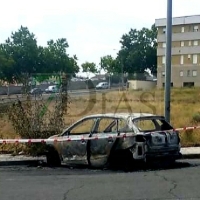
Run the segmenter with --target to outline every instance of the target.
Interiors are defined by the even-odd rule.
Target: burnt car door
[[[107,162],[110,154],[110,152],[116,140],[116,136],[118,135],[118,123],[116,118],[106,118],[102,117],[104,118],[99,118],[96,124],[96,126],[92,135],[91,134],[92,139],[89,144],[90,149],[89,150],[89,161],[91,166],[96,167],[100,167],[104,166]]]
[[[69,164],[81,164],[86,165],[88,164],[87,153],[87,148],[88,140],[84,139],[84,137],[90,137],[88,136],[92,134],[91,133],[95,124],[95,118],[88,118],[79,121],[73,125],[68,129],[66,131],[63,135],[64,142],[63,140],[61,143],[61,155],[64,163]]]

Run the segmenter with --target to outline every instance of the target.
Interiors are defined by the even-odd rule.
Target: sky
[[[121,47],[120,42],[119,42],[123,34],[125,34],[129,32],[131,28],[141,29],[143,27],[150,28],[157,18],[165,18],[167,14],[167,0],[92,0],[33,0],[8,0],[4,1],[1,1],[0,6],[1,10],[0,15],[0,43],[3,43],[7,38],[11,36],[11,33],[16,31],[22,26],[28,27],[29,31],[35,34],[38,42],[38,45],[45,46],[50,39],[56,40],[60,38],[66,38],[69,45],[67,52],[70,56],[77,55],[79,66],[86,61],[95,63],[98,65],[100,61],[100,57],[107,55],[112,55],[114,58]],[[200,14],[200,0],[173,0],[173,17],[181,16],[194,15]]]

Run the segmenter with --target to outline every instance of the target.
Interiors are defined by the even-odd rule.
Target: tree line
[[[43,81],[53,74],[60,74],[64,73],[74,76],[77,74],[82,66],[83,72],[88,72],[97,73],[102,69],[109,74],[127,73],[130,74],[144,74],[148,68],[155,75],[157,71],[157,60],[156,53],[157,43],[156,39],[157,35],[157,30],[154,24],[150,29],[146,28],[140,29],[142,30],[132,29],[127,33],[122,35],[120,40],[121,48],[117,54],[117,58],[114,58],[109,54],[105,56],[101,57],[98,64],[88,61],[78,66],[77,62],[78,58],[76,55],[70,56],[67,52],[69,45],[66,38],[57,39],[56,41],[52,40],[47,41],[46,47],[38,45],[36,36],[26,27],[21,26],[16,32],[12,32],[10,37],[0,44],[0,80],[9,83],[21,83],[25,84],[30,77],[35,74],[42,74],[36,77],[39,81]]]

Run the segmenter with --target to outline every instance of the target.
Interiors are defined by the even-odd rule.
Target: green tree
[[[12,73],[13,75],[13,68],[12,66],[14,65],[14,61],[10,56],[6,56],[1,48],[1,45],[0,47],[0,69],[3,69],[0,72],[0,79],[2,82],[6,82],[5,81],[10,83],[13,82]]]
[[[37,42],[34,34],[29,32],[28,28],[26,27],[21,26],[21,28],[16,32],[12,32],[11,37],[6,40],[5,42],[6,43],[1,45],[1,48],[7,58],[12,58],[14,61],[9,71],[12,73],[7,73],[7,79],[12,81],[20,82],[24,83],[24,84],[28,82],[28,77],[29,77],[31,73],[35,73],[36,72],[38,68],[37,61],[38,53]],[[9,69],[7,68],[1,68],[1,71],[6,71]]]
[[[65,38],[61,38],[56,41],[51,40],[47,42],[47,47],[41,47],[41,45],[38,49],[39,53],[38,62],[41,67],[41,70],[42,74],[35,74],[36,80],[40,82],[48,79],[48,78],[53,76],[59,78],[62,73],[68,74],[69,78],[79,71],[79,67],[77,63],[77,56],[75,55],[71,58],[67,53],[67,48],[69,47],[66,39]]]
[[[11,36],[4,43],[0,45],[0,53],[2,61],[0,67],[0,73],[1,79],[6,80],[10,82],[18,82],[22,83],[26,86],[29,81],[31,76],[36,76],[36,80],[37,79],[41,81],[52,75],[64,73],[69,74],[74,74],[80,70],[77,64],[77,56],[70,57],[67,53],[67,49],[69,46],[66,39],[62,38],[55,41],[51,40],[47,42],[47,47],[38,46],[36,38],[34,34],[29,31],[27,27],[21,26],[19,30],[15,32],[12,32]],[[39,76],[35,74],[40,74]]]
[[[47,69],[49,73],[49,71],[54,72],[65,72],[71,74],[75,73],[79,71],[79,68],[76,61],[77,61],[77,57],[76,56],[70,57],[67,53],[66,51],[69,46],[66,39],[65,38],[61,38],[54,42],[55,41],[51,40],[47,42],[48,46],[45,50],[44,52],[46,57],[46,59],[44,59],[49,67]]]
[[[123,45],[122,46],[121,50],[119,52],[118,57],[117,59],[122,63],[124,72],[141,74],[145,74],[144,73],[146,69],[150,69],[153,74],[156,74],[157,70],[157,57],[156,53],[157,43],[156,39],[157,35],[157,30],[155,26],[156,25],[152,25],[151,29],[145,28],[140,29],[142,30],[131,29],[128,34],[124,34],[119,42]]]
[[[109,84],[110,86],[111,84],[112,83],[119,83],[120,79],[121,81],[121,77],[120,75],[121,71],[120,62],[116,59],[115,59],[110,55],[106,55],[108,56],[101,57],[101,61],[100,63],[101,69],[103,69],[107,74],[106,79],[108,80]]]
[[[108,73],[111,74],[115,73],[119,73],[120,71],[120,62],[119,64],[118,60],[114,59],[111,55],[106,55],[108,56],[101,57],[101,61],[100,63],[101,69],[102,69]]]
[[[81,65],[81,66],[83,70],[83,72],[86,72],[87,74],[88,79],[89,77],[89,73],[94,73],[94,74],[98,72],[96,64],[92,62],[86,62]],[[86,89],[90,89],[94,88],[94,86],[93,82],[89,79],[87,80],[86,81]]]
[[[90,73],[97,73],[98,72],[96,64],[92,62],[90,63],[91,62],[86,62],[81,65],[81,66],[83,70],[83,72]]]

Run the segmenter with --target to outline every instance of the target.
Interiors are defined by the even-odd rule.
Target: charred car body
[[[132,164],[138,161],[148,162],[148,160],[156,159],[167,159],[171,161],[181,158],[180,149],[180,140],[179,133],[173,130],[173,127],[167,122],[163,116],[159,116],[146,113],[114,113],[103,114],[91,115],[83,118],[70,126],[61,134],[50,137],[50,139],[62,139],[64,140],[55,143],[51,142],[47,142],[47,163],[53,165],[59,165],[63,162],[69,165],[88,165],[92,167],[104,167],[108,165],[113,165],[117,162],[122,163]],[[119,137],[125,134],[133,134],[128,137]],[[84,137],[89,137],[89,140],[83,140]],[[71,140],[66,139],[71,137]],[[73,138],[77,138],[74,141]]]

